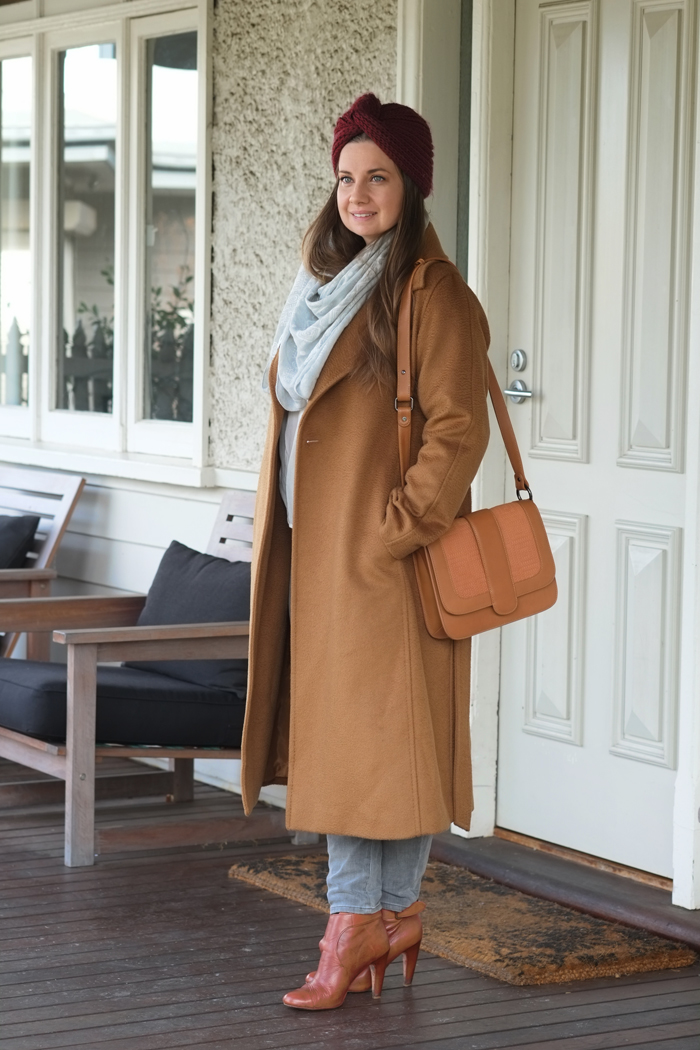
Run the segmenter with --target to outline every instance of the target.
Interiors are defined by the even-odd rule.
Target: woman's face
[[[400,171],[391,159],[372,141],[349,142],[342,150],[339,156],[337,202],[341,220],[348,229],[362,237],[367,245],[396,225],[401,215],[404,195],[403,179]]]

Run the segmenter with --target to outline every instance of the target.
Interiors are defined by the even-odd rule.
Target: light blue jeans
[[[431,835],[399,840],[377,840],[328,834],[327,841],[329,858],[328,891],[327,895],[331,913],[346,912],[357,914],[373,914],[383,908],[395,912],[402,911],[419,899],[421,882],[427,865],[432,839]]]

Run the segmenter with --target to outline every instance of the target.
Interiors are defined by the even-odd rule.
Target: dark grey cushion
[[[33,515],[0,515],[0,569],[24,568],[27,554],[31,548],[34,537],[40,521],[40,517]]]
[[[174,541],[164,554],[148,594],[146,603],[138,621],[138,625],[160,625],[240,621],[248,621],[250,613],[250,563],[234,562],[200,553]],[[247,681],[247,660],[234,658],[226,660],[184,661],[151,661],[129,662],[125,666],[164,674],[206,687],[229,690],[244,698]]]
[[[105,665],[97,670],[97,714],[96,737],[97,742],[132,744],[156,744],[167,746],[240,747],[245,701],[229,691],[210,689],[147,671]],[[66,690],[67,670],[65,665],[0,658],[0,725],[18,732],[45,739],[64,741],[66,732]]]

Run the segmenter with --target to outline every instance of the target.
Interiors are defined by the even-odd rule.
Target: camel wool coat
[[[414,281],[412,335],[413,413],[411,463],[403,489],[400,480],[394,389],[364,385],[351,374],[360,361],[360,336],[367,319],[364,307],[339,337],[321,373],[299,425],[297,448],[293,531],[288,526],[279,488],[279,435],[285,412],[275,397],[276,358],[270,372],[272,407],[257,500],[254,528],[249,682],[243,741],[242,786],[246,813],[253,809],[263,784],[288,784],[287,824],[291,829],[381,839],[402,839],[446,830],[452,820],[467,830],[472,808],[469,720],[470,641],[435,640],[426,632],[411,554],[446,532],[457,515],[469,509],[469,489],[487,446],[487,322],[480,304],[443,253],[433,227],[427,227],[422,257],[441,259],[424,268]]]

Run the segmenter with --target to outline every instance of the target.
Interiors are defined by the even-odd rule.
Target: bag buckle
[[[528,485],[523,489],[516,489],[516,494],[518,500],[522,501],[523,497],[520,495],[521,491],[527,491],[530,501],[533,501],[533,495],[531,490]]]
[[[412,395],[410,398],[410,405],[409,405],[411,412],[414,407],[414,399]],[[398,411],[399,409],[399,401],[397,396],[394,403],[395,410]],[[405,401],[401,404],[405,406]]]

